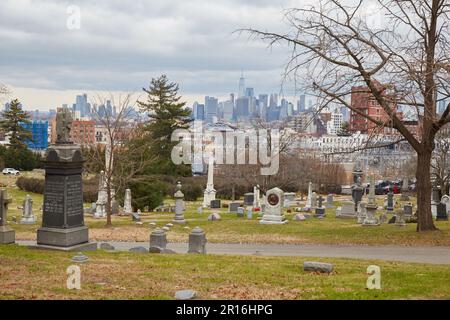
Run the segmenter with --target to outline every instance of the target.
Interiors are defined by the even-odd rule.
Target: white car
[[[4,175],[10,174],[11,175],[19,175],[20,173],[21,172],[13,168],[4,168],[6,169],[2,169],[4,170],[2,171]]]

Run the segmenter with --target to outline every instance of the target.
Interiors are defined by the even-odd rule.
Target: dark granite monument
[[[44,201],[43,210],[42,227],[37,230],[37,243],[38,247],[47,247],[51,249],[70,250],[95,250],[97,246],[96,243],[89,243],[88,230],[84,223],[82,180],[82,168],[84,160],[79,146],[70,141],[70,132],[72,121],[72,117],[70,111],[66,108],[62,108],[57,111],[56,122],[57,142],[48,148],[44,162],[45,174]]]
[[[7,197],[7,191],[5,190],[0,190],[0,245],[3,244],[11,244],[15,243],[15,232],[12,228],[7,225],[7,216],[8,204],[11,203],[11,199]]]

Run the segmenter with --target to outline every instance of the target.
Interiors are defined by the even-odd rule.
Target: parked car
[[[4,168],[2,172],[5,175],[19,175],[20,173],[20,171],[13,168]]]

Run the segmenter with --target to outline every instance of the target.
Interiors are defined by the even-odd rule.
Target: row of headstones
[[[206,254],[206,245],[207,241],[205,232],[201,228],[197,226],[191,231],[189,235],[188,246],[188,253]],[[167,249],[167,239],[166,230],[160,228],[156,228],[150,235],[150,244],[149,253],[175,253],[171,250]]]

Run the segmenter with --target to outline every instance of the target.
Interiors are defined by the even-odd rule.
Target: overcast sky
[[[237,90],[241,69],[244,69],[247,85],[255,88],[256,93],[279,92],[283,65],[289,55],[288,48],[268,49],[266,44],[249,40],[247,36],[233,33],[236,29],[250,27],[274,31],[283,31],[286,27],[282,19],[284,9],[303,6],[307,1],[277,0],[256,0],[252,1],[232,0],[136,0],[132,1],[114,0],[89,1],[85,0],[68,1],[58,0],[1,0],[0,5],[0,83],[6,83],[13,91],[12,96],[20,99],[27,108],[54,108],[64,103],[74,103],[75,94],[86,92],[90,93],[106,91],[141,91],[143,86],[147,86],[151,78],[166,73],[171,80],[180,83],[181,92],[190,105],[195,100],[202,101],[205,94],[223,97]],[[67,29],[68,9],[70,5],[77,5],[81,11],[81,27],[78,31]]]

